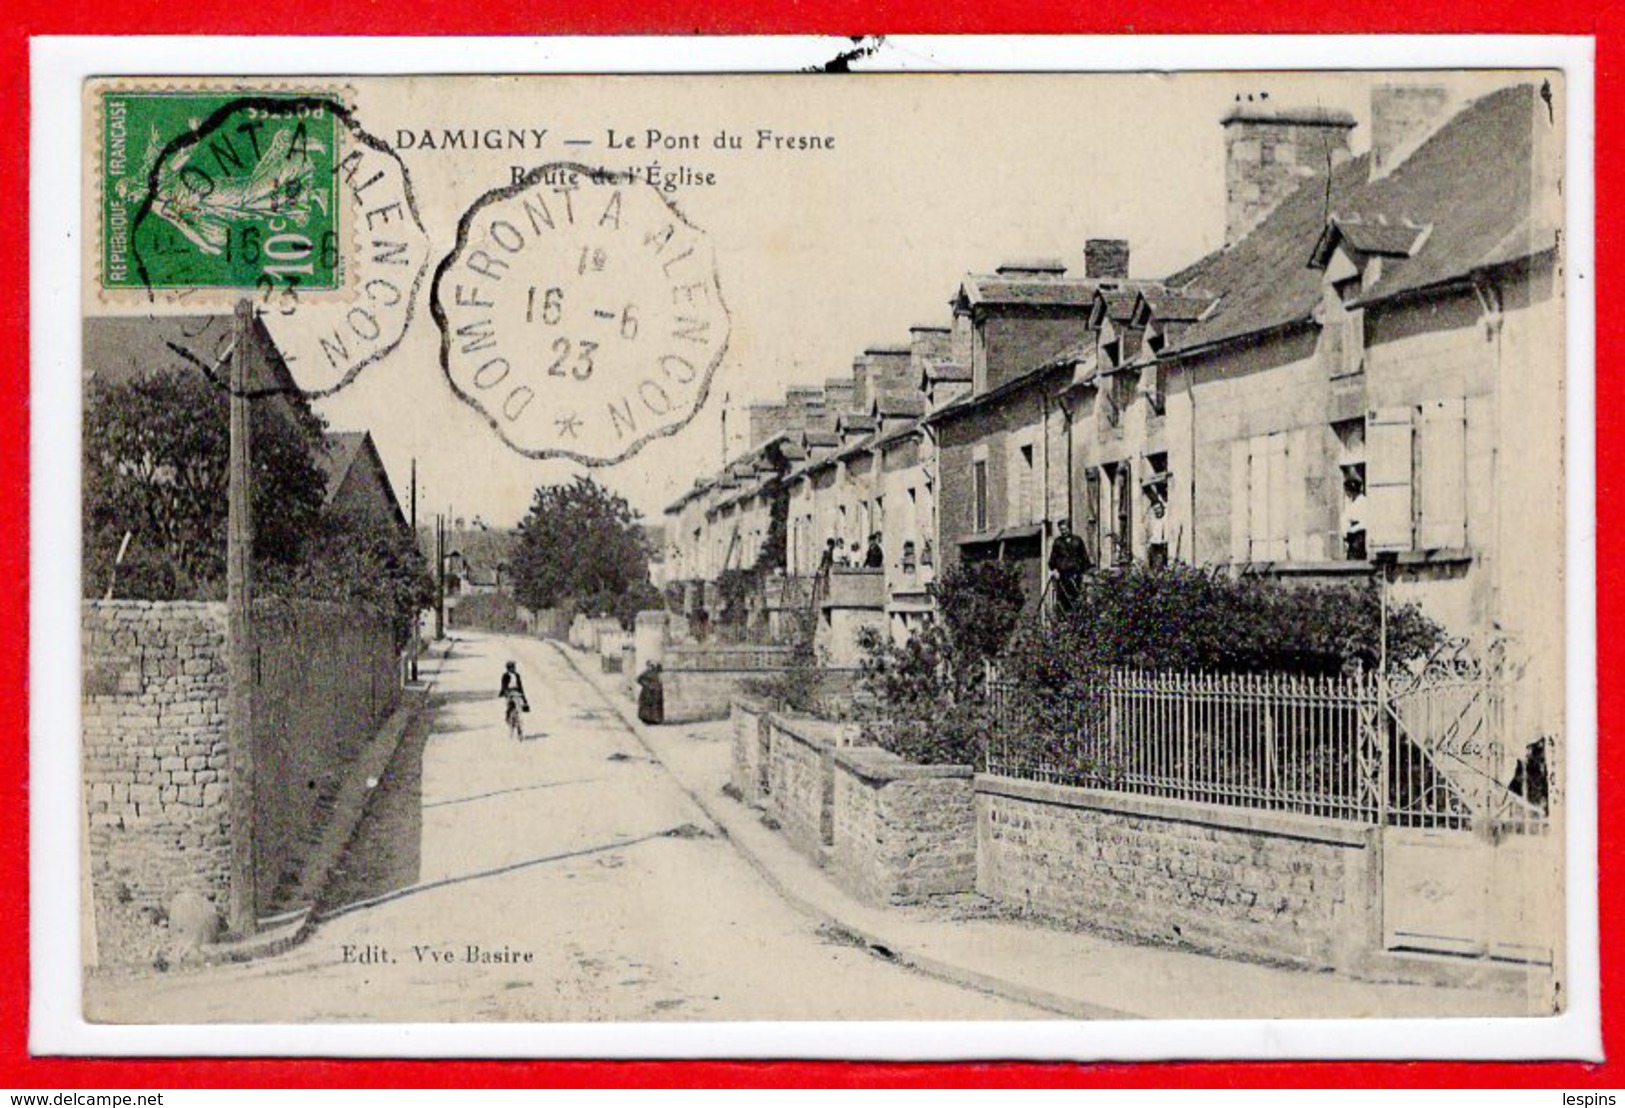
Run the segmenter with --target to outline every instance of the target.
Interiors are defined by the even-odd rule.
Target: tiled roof
[[[1387,176],[1369,182],[1369,153],[1321,175],[1309,178],[1245,238],[1209,255],[1163,283],[1173,290],[1205,289],[1221,298],[1215,307],[1180,336],[1176,349],[1184,351],[1308,320],[1319,297],[1322,274],[1307,264],[1333,212],[1385,212],[1388,218],[1434,228],[1414,257],[1387,259],[1378,283],[1360,298],[1365,303],[1466,275],[1474,269],[1545,251],[1555,245],[1551,234],[1521,231],[1529,221],[1534,86],[1520,85],[1496,91],[1468,105]]]
[[[891,429],[880,435],[871,443],[871,447],[883,447],[912,436],[919,432],[922,426],[921,420],[913,419]]]
[[[950,362],[930,362],[925,365],[922,372],[922,379],[930,381],[953,382],[970,382],[973,378],[971,367]]]
[[[326,480],[325,502],[330,504],[337,494],[350,470],[363,448],[367,436],[366,432],[329,431],[323,435],[325,449],[316,455],[314,460],[323,473]]]
[[[1153,316],[1167,331],[1171,325],[1197,322],[1213,305],[1218,297],[1203,290],[1192,289],[1181,292],[1174,292],[1158,287],[1141,289],[1134,322],[1142,327]]]
[[[1336,241],[1344,242],[1359,253],[1398,257],[1408,257],[1414,254],[1425,241],[1431,231],[1431,227],[1414,225],[1408,221],[1390,223],[1382,214],[1368,220],[1357,215],[1334,215],[1322,236],[1321,243],[1315,252],[1318,258],[1323,251],[1329,250]]]
[[[876,412],[883,418],[901,417],[916,418],[924,414],[926,407],[924,397],[917,392],[883,392],[875,401]]]
[[[1091,279],[1058,277],[1050,278],[1017,278],[994,275],[968,275],[956,300],[972,307],[987,304],[1088,307],[1100,282]]]
[[[838,421],[838,425],[842,433],[859,432],[872,432],[875,428],[876,422],[874,417],[866,413],[848,412],[841,415]]]
[[[229,371],[229,356],[234,340],[234,321],[231,312],[213,315],[86,317],[82,330],[82,372],[105,384],[120,384],[162,370],[205,372],[199,361],[223,381]],[[298,389],[265,325],[256,316],[253,325],[269,358],[250,358],[250,387],[257,392],[298,393]]]
[[[1098,328],[1107,318],[1116,323],[1127,323],[1132,317],[1139,295],[1138,287],[1116,287],[1103,285],[1096,293],[1090,325]]]

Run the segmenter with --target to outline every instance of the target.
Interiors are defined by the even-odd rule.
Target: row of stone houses
[[[1131,275],[1129,243],[1091,239],[1080,275],[1056,261],[1015,262],[962,279],[947,324],[913,328],[908,344],[869,347],[847,377],[789,390],[783,403],[751,409],[751,450],[668,508],[671,578],[698,582],[757,562],[780,511],[784,551],[765,560],[792,581],[816,576],[829,537],[862,552],[869,534],[881,534],[883,569],[834,573],[816,603],[833,650],[849,652],[852,626],[887,621],[898,636],[929,614],[932,575],[951,563],[994,557],[1021,564],[1032,604],[1044,597],[1047,555],[1063,519],[1081,535],[1097,568],[1134,560],[1182,562],[1295,579],[1386,578],[1397,600],[1413,600],[1462,637],[1515,639],[1558,680],[1562,647],[1563,306],[1560,244],[1560,134],[1551,87],[1520,83],[1460,104],[1441,86],[1385,85],[1373,89],[1370,150],[1353,156],[1351,115],[1241,102],[1223,119],[1227,216],[1224,245],[1178,272],[1153,281]]]

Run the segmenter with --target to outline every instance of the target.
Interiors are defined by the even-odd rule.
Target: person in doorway
[[[865,568],[874,569],[883,568],[884,559],[880,532],[875,532],[870,536],[863,563]]]
[[[515,661],[510,660],[506,664],[499,686],[499,698],[505,702],[505,721],[510,733],[516,738],[523,738],[523,728],[521,713],[530,711],[522,680]]]
[[[1056,592],[1056,602],[1061,612],[1070,612],[1075,609],[1081,592],[1083,575],[1090,568],[1088,550],[1082,538],[1073,533],[1069,520],[1061,520],[1058,525],[1058,534],[1052,543],[1049,561],[1049,568]]]
[[[1153,569],[1165,569],[1168,562],[1168,547],[1166,531],[1166,505],[1161,496],[1152,498],[1149,508],[1150,516],[1147,527],[1147,563]]]

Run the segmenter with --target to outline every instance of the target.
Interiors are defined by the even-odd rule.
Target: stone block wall
[[[661,672],[664,697],[665,723],[672,724],[724,719],[728,717],[733,700],[745,690],[746,682],[771,676],[770,671],[752,670],[685,670],[666,668]]]
[[[741,799],[748,803],[754,803],[763,798],[766,777],[768,742],[768,717],[765,707],[757,701],[743,697],[734,697],[730,706],[732,749],[730,780]]]
[[[85,602],[81,611],[83,679],[83,789],[88,818],[88,855],[99,961],[105,964],[147,962],[171,954],[164,924],[168,907],[181,892],[202,895],[224,915],[229,894],[230,866],[227,728],[228,676],[225,655],[226,612],[220,603],[163,603],[117,600]]]
[[[1010,906],[1143,941],[1182,944],[1205,952],[1320,968],[1350,968],[1380,943],[1378,844],[1374,827],[1298,815],[1260,812],[978,775],[976,779],[977,891]]]
[[[857,729],[849,725],[774,713],[770,718],[768,753],[768,802],[788,840],[798,849],[814,857],[821,857],[823,849],[834,842],[834,756],[836,749],[854,744]]]
[[[833,834],[832,864],[836,878],[852,893],[879,904],[912,904],[931,896],[972,891],[976,880],[976,809],[971,766],[915,765],[877,747],[852,747],[834,753]]]
[[[82,603],[83,784],[88,830],[86,842],[99,962],[148,964],[184,955],[187,944],[167,928],[167,913],[182,893],[203,897],[223,920],[231,889],[231,766],[228,725],[230,687],[225,604],[120,600]],[[356,754],[398,703],[399,683],[391,628],[384,616],[315,603],[268,601],[255,605],[256,651],[252,673],[255,767],[253,883],[261,914],[288,906],[276,902],[277,889],[293,886],[324,825],[326,799],[334,795]]]

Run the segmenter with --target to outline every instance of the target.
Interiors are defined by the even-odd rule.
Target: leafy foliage
[[[154,600],[219,598],[224,592],[228,504],[229,400],[227,393],[196,371],[167,370],[116,384],[92,382],[87,392],[84,437],[83,589],[88,596],[100,596],[114,579],[114,561],[127,532],[131,542],[116,577],[116,595]],[[299,562],[319,525],[326,480],[312,457],[322,447],[323,421],[302,405],[273,397],[254,402],[251,417],[254,469],[255,560],[262,567],[285,569]]]
[[[661,596],[649,582],[650,542],[638,514],[625,499],[582,475],[568,483],[537,488],[530,511],[519,527],[519,542],[512,569],[517,602],[533,610],[562,607],[597,615],[615,614],[627,626],[640,608],[661,607]]]
[[[994,659],[1003,651],[1021,616],[1025,600],[1019,568],[1014,562],[987,560],[949,567],[937,584],[938,609],[946,629],[954,660],[961,665],[975,663],[979,671],[981,661]]]
[[[1077,744],[1099,706],[1101,669],[1112,667],[1221,673],[1272,672],[1326,674],[1376,668],[1381,654],[1382,595],[1377,584],[1293,587],[1263,578],[1245,578],[1179,565],[1156,569],[1135,565],[1085,578],[1076,609],[1045,622],[1021,620],[1020,585],[1001,563],[990,562],[947,573],[939,590],[940,621],[899,646],[877,633],[864,638],[863,681],[877,708],[866,726],[869,739],[915,762],[973,762],[993,734],[1014,738],[1029,755],[1047,764],[1071,766],[1096,777],[1112,768],[1090,765],[1094,753]],[[1388,664],[1398,667],[1422,658],[1442,644],[1444,632],[1414,605],[1389,605]],[[1005,679],[995,691],[982,687],[987,662],[996,660]]]
[[[826,676],[823,661],[815,644],[817,617],[811,610],[797,609],[787,614],[792,623],[786,639],[792,650],[785,669],[766,677],[747,679],[743,684],[745,691],[767,702],[772,709],[811,715],[828,715],[825,699]]]
[[[1057,616],[1046,626],[1028,626],[1012,645],[1011,659],[1031,668],[1014,674],[1018,680],[1051,680],[1058,670],[1103,667],[1224,673],[1264,671],[1321,675],[1377,668],[1381,651],[1382,592],[1375,582],[1336,586],[1290,586],[1264,577],[1233,578],[1224,572],[1174,565],[1155,570],[1139,565],[1085,578],[1075,610]],[[1389,605],[1388,652],[1391,666],[1424,657],[1441,643],[1444,632],[1414,605]]]
[[[984,688],[987,664],[1001,654],[1019,622],[1024,600],[1018,569],[1009,563],[990,561],[948,568],[938,585],[939,622],[928,625],[899,646],[883,631],[869,627],[860,633],[860,685],[870,706],[864,728],[866,738],[910,761],[921,763],[975,763],[990,734],[993,716]]]
[[[293,565],[275,565],[262,576],[261,587],[269,593],[348,604],[364,604],[389,614],[397,648],[404,646],[411,634],[416,613],[433,605],[435,590],[428,563],[410,535],[394,527],[384,526],[365,514],[330,512],[323,516],[308,546],[308,556]]]

